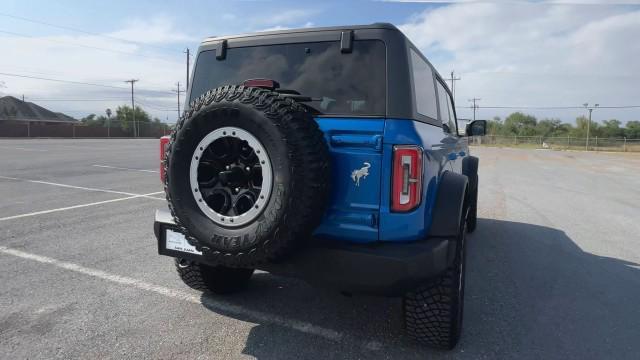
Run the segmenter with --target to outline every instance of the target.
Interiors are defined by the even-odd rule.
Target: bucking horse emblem
[[[368,162],[364,162],[362,168],[358,169],[352,171],[351,176],[351,177],[354,182],[356,187],[359,187],[360,181],[362,178],[366,178],[369,174],[369,169],[372,165]]]

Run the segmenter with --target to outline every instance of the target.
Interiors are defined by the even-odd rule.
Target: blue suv
[[[191,288],[222,294],[240,290],[248,284],[255,269],[301,278],[312,284],[342,292],[402,296],[406,329],[410,337],[438,348],[454,348],[461,334],[465,272],[465,233],[476,227],[478,180],[478,159],[469,155],[467,136],[484,135],[486,123],[478,120],[462,127],[457,122],[454,101],[444,80],[420,52],[395,26],[388,24],[292,30],[205,39],[199,48],[188,96],[189,104],[171,136],[161,139],[161,172],[170,211],[157,211],[154,225],[160,254],[174,257],[179,275]]]

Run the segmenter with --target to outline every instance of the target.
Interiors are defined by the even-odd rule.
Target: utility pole
[[[173,89],[172,91],[176,93],[177,93],[178,99],[178,119],[179,119],[181,114],[180,109],[180,93],[186,92],[184,91],[186,90],[181,90],[180,87],[180,82],[177,82],[176,87],[177,85],[177,89]]]
[[[473,98],[468,100],[469,102],[473,102],[472,109],[473,107],[473,121],[477,120],[476,119],[476,109],[480,108],[479,107],[476,102],[482,100],[479,98]]]
[[[110,118],[112,114],[112,113],[111,109],[107,108],[105,111],[105,112],[107,116],[107,137],[110,138]]]
[[[461,80],[460,76],[456,78],[454,75],[454,71],[451,71],[451,78],[447,79],[445,79],[451,81],[451,86],[452,96],[455,103],[455,81]]]
[[[140,80],[136,79],[132,79],[130,80],[124,81],[127,83],[131,83],[131,97],[132,109],[133,121],[134,137],[137,137],[138,132],[137,130],[135,116],[135,112],[134,93],[134,83]]]
[[[189,82],[190,70],[189,72],[190,66],[190,49],[188,48],[187,47],[184,53],[186,53],[186,87],[187,91],[189,87]]]
[[[587,136],[585,146],[585,151],[588,151],[589,140],[590,134],[590,125],[592,117],[592,113],[595,108],[599,107],[599,104],[596,103],[594,107],[589,107],[588,103],[584,103],[583,105],[589,112],[589,114],[587,126]]]

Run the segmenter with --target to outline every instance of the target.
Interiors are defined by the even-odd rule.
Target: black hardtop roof
[[[396,31],[400,31],[395,25],[388,23],[374,23],[367,25],[335,26],[329,27],[315,27],[279,30],[258,32],[234,35],[216,36],[212,36],[208,37],[202,41],[202,44],[224,40],[240,38],[253,37],[268,36],[275,35],[294,34],[318,32],[329,31],[346,31],[351,30],[374,29],[382,29]]]
[[[343,26],[321,27],[316,27],[289,29],[269,31],[249,33],[233,35],[217,36],[210,36],[203,40],[201,45],[205,46],[220,42],[224,40],[241,40],[254,39],[267,42],[275,36],[280,38],[284,35],[290,34],[295,36],[298,41],[300,39],[300,35],[327,32],[336,32],[354,30],[387,30],[400,34],[405,41],[410,44],[424,57],[424,55],[403,32],[394,25],[390,23],[379,22],[366,25],[353,25]],[[433,66],[432,68],[440,78],[443,78]],[[425,60],[428,61],[425,56]]]
[[[224,55],[226,48],[247,47],[279,44],[332,41],[341,41],[344,32],[353,31],[355,40],[380,40],[385,42],[387,50],[387,67],[386,71],[387,87],[387,96],[386,117],[412,119],[440,126],[441,122],[437,119],[427,117],[418,113],[416,109],[409,48],[413,50],[427,63],[446,90],[450,93],[447,83],[419,49],[402,31],[392,24],[388,23],[374,23],[367,25],[359,25],[326,27],[291,29],[206,38],[200,46],[198,53],[212,50],[221,51]],[[191,98],[190,87],[188,97]],[[226,58],[222,54],[222,59]]]

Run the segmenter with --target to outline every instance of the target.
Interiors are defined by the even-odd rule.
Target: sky
[[[130,86],[124,80],[139,79],[135,86],[137,105],[164,121],[175,122],[178,112],[177,81],[183,89],[186,78],[186,47],[195,52],[200,41],[208,36],[244,33],[277,29],[390,22],[399,27],[421,50],[443,76],[448,78],[452,69],[460,79],[455,85],[458,118],[472,118],[469,98],[480,98],[476,118],[503,117],[518,110],[543,118],[558,118],[569,123],[587,112],[583,109],[543,109],[547,107],[580,106],[585,103],[607,106],[639,106],[640,99],[640,0],[617,0],[443,1],[188,1],[22,1],[0,0],[0,96],[13,95],[77,118],[130,103]],[[615,109],[601,108],[592,112],[595,122],[615,118],[623,121],[640,120],[640,108]],[[68,83],[28,78],[24,76],[76,82]]]

